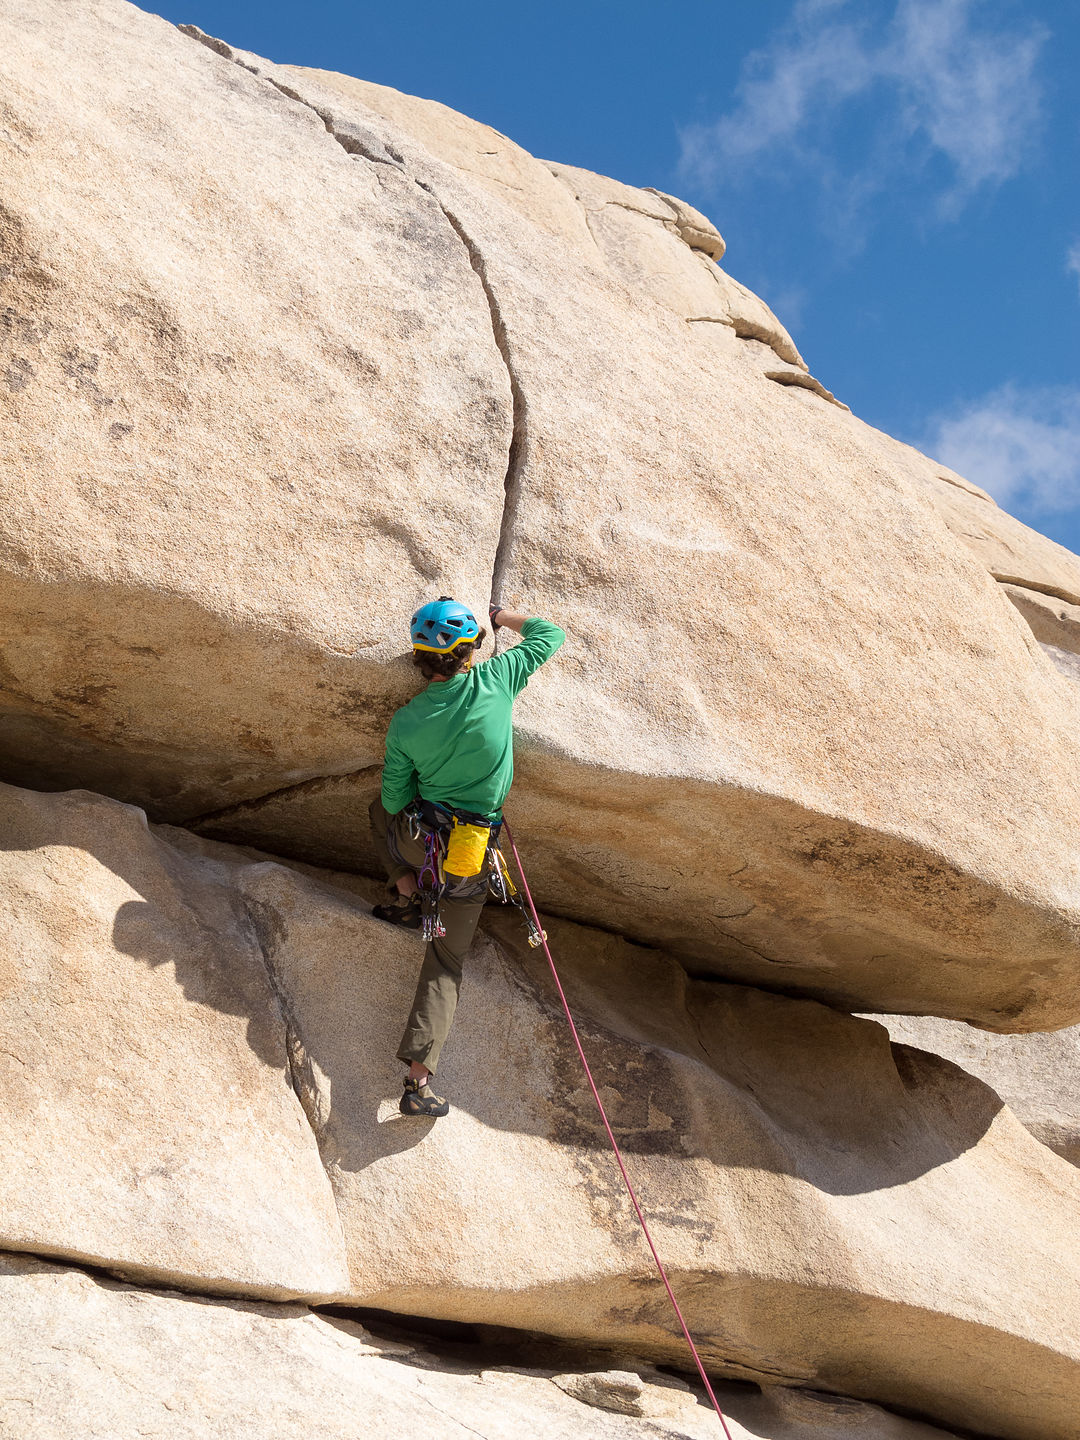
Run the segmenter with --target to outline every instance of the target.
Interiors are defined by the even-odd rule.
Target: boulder
[[[139,1440],[154,1433],[182,1440],[221,1436],[233,1440],[357,1440],[399,1440],[404,1434],[451,1440],[473,1434],[492,1440],[679,1440],[714,1440],[719,1427],[701,1395],[688,1390],[677,1412],[642,1420],[608,1413],[574,1398],[543,1371],[513,1365],[487,1369],[459,1346],[449,1358],[424,1346],[381,1340],[352,1320],[319,1314],[294,1304],[229,1303],[122,1285],[26,1257],[0,1255],[0,1313],[6,1340],[0,1351],[0,1434],[16,1440],[54,1440],[61,1435],[108,1435],[111,1440]],[[732,1440],[848,1440],[950,1440],[945,1432],[848,1399],[717,1384]],[[673,1391],[633,1375],[640,1404]]]
[[[960,1023],[928,1017],[882,1016],[893,1040],[942,1056],[989,1085],[1036,1138],[1074,1164],[1080,1165],[1080,1026],[1056,1032],[1006,1036],[988,1033]]]
[[[0,953],[0,1247],[73,1258],[133,1275],[174,1281],[206,1292],[332,1298],[349,1288],[340,1225],[314,1138],[292,1083],[284,1016],[250,920],[235,890],[150,831],[142,811],[87,793],[40,795],[0,785],[0,910],[4,937]]]
[[[1080,1216],[1080,1175],[1026,1132],[989,1088],[942,1059],[891,1043],[884,1027],[807,1002],[689,978],[672,958],[604,933],[545,918],[594,1071],[652,1230],[707,1365],[725,1377],[833,1391],[1001,1436],[1065,1440],[1080,1396],[1075,1228]],[[422,949],[418,939],[372,921],[354,895],[203,841],[205,861],[232,871],[295,1025],[294,1065],[336,1197],[349,1255],[352,1303],[400,1313],[528,1329],[684,1365],[687,1358],[608,1149],[542,957],[529,949],[516,919],[493,912],[468,964],[462,1002],[438,1077],[454,1108],[443,1122],[405,1120],[398,1114],[396,1046]],[[400,1224],[404,1195],[424,1196],[422,1248]]]
[[[0,1244],[207,1293],[330,1301],[440,1320],[526,1330],[684,1367],[688,1358],[614,1166],[543,958],[528,947],[518,918],[493,910],[469,960],[457,1021],[438,1076],[454,1107],[441,1122],[402,1118],[396,1049],[422,954],[420,938],[372,919],[355,879],[315,874],[168,827],[148,828],[134,808],[83,794],[40,796],[4,787],[4,904],[10,915],[9,979],[0,1016]],[[806,1001],[690,978],[669,955],[549,917],[545,921],[613,1127],[704,1361],[724,1378],[837,1393],[1015,1440],[1066,1440],[1080,1396],[1075,1228],[1080,1216],[1080,1174],[1030,1136],[989,1088],[943,1059],[891,1043],[883,1026]]]
[[[0,545],[0,778],[50,789],[83,783],[175,819],[330,771],[351,771],[380,759],[385,721],[413,689],[403,622],[429,593],[452,590],[486,612],[502,510],[513,403],[481,282],[437,202],[394,167],[374,165],[332,143],[314,112],[123,0],[13,0],[0,14],[0,73],[10,131],[0,183],[0,506],[6,519]]]
[[[1056,982],[1076,951],[1078,870],[1072,815],[1080,785],[1074,730],[1079,700],[935,510],[936,465],[790,385],[786,409],[766,379],[778,357],[726,325],[693,326],[653,297],[603,282],[570,246],[428,147],[436,131],[349,78],[254,63],[315,108],[337,134],[357,125],[379,136],[446,208],[481,260],[520,401],[508,516],[494,576],[502,596],[564,620],[572,640],[551,671],[535,678],[519,708],[521,759],[514,809],[546,908],[575,919],[598,922],[677,953],[692,969],[856,1005],[858,994],[902,995],[897,1011],[933,1011],[1007,1030],[1062,1024],[1080,1011]],[[378,778],[372,773],[320,781],[195,823],[206,832],[337,865],[366,856],[361,806]],[[633,202],[601,180],[588,204],[642,220],[673,245],[654,193]],[[874,538],[865,551],[836,553],[836,533]],[[575,390],[565,386],[565,354],[574,353]],[[1015,988],[998,988],[1014,964]]]
[[[1080,604],[1074,604],[1064,599],[1019,585],[1003,584],[1004,592],[1027,622],[1037,640],[1058,670],[1069,678],[1080,681]]]
[[[445,590],[481,608],[490,593],[563,622],[572,640],[519,706],[521,761],[514,811],[547,909],[668,948],[692,970],[862,1009],[939,1014],[1008,1031],[1063,1026],[1080,1019],[1080,871],[1074,821],[1080,797],[1079,698],[940,510],[942,490],[983,511],[988,532],[1031,536],[971,491],[937,481],[940,469],[836,408],[761,305],[716,270],[723,242],[704,216],[654,190],[596,209],[588,195],[624,195],[617,183],[554,168],[446,108],[322,72],[272,65],[109,0],[62,6],[16,0],[4,10],[0,63],[14,144],[0,184],[8,379],[0,394],[9,522],[0,561],[2,774],[43,788],[87,783],[175,820],[317,863],[363,865],[355,807],[374,786],[386,719],[416,682],[402,655],[406,620],[419,597]],[[1046,573],[1080,564],[1034,536]]]
[[[566,1393],[588,1405],[610,1412],[644,1418],[677,1418],[688,1405],[696,1403],[696,1397],[688,1384],[671,1379],[663,1386],[644,1378],[638,1371],[616,1370],[595,1370],[557,1374],[552,1377],[553,1383]]]

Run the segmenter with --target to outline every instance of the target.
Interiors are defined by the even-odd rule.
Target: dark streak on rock
[[[284,1043],[288,1078],[318,1143],[320,1128],[317,1102],[318,1089],[314,1071],[302,1040],[300,1030],[279,980],[274,964],[274,954],[285,937],[285,928],[280,917],[272,906],[249,897],[241,897],[240,904],[249,922],[250,931],[263,963],[269,984],[278,1006],[284,1027]]]
[[[4,375],[4,381],[8,390],[13,393],[17,393],[26,388],[35,373],[27,360],[21,357],[14,357]]]
[[[79,392],[100,408],[115,404],[115,397],[108,396],[102,391],[95,378],[98,368],[100,356],[93,354],[83,354],[77,348],[64,353],[61,357],[61,367],[65,375],[74,380]]]
[[[187,828],[192,829],[200,824],[241,815],[258,809],[267,802],[288,794],[316,793],[322,788],[342,781],[355,779],[381,769],[381,762],[352,772],[334,773],[313,777],[307,780],[279,787],[263,794],[243,801],[233,802],[225,806],[189,818],[183,822]]]
[[[1000,584],[1009,584],[1057,599],[1069,604],[1080,605],[1080,593],[1040,582],[992,570],[992,578]],[[979,535],[971,538],[980,539]]]

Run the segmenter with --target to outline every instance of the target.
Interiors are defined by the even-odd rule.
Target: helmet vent
[[[416,611],[411,620],[411,636],[414,646],[446,654],[460,643],[476,640],[481,631],[474,615],[463,605],[449,597],[442,597],[437,601],[428,603]]]

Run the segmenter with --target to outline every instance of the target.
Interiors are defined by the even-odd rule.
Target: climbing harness
[[[405,811],[410,839],[424,844],[424,860],[417,873],[421,912],[421,933],[425,942],[444,937],[446,932],[440,913],[440,902],[443,896],[453,899],[476,899],[487,890],[489,882],[489,859],[498,830],[481,816],[452,810],[443,805],[418,798]],[[393,844],[392,837],[387,837],[391,854],[405,863]]]
[[[507,838],[513,854],[533,925],[540,938],[529,943],[543,946],[577,1051],[615,1157],[621,1175],[646,1241],[700,1376],[727,1440],[733,1439],[715,1395],[696,1346],[675,1296],[664,1266],[652,1238],[639,1202],[630,1180],[604,1106],[583,1049],[569,1005],[532,897],[510,826],[504,821]]]

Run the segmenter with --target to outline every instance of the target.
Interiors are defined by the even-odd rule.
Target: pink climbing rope
[[[578,1030],[574,1020],[530,891],[510,826],[503,822],[526,898],[561,1000],[577,1050],[624,1183],[659,1274],[699,1373],[727,1440],[734,1440],[714,1393],[697,1348],[689,1330],[650,1232],[629,1176],[581,1043]]]

